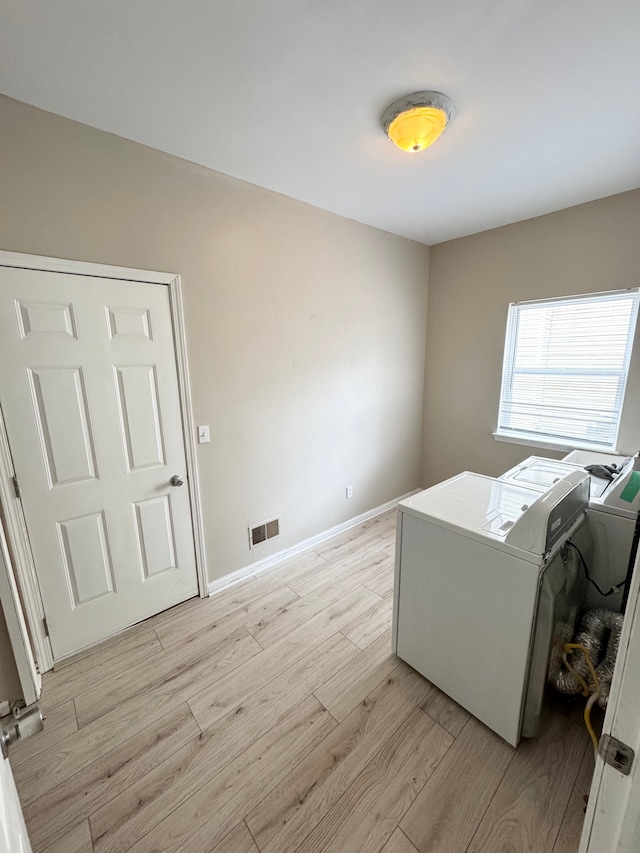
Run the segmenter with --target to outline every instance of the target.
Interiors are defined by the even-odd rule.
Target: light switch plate
[[[198,444],[206,443],[210,442],[210,429],[208,425],[199,425],[198,428]]]

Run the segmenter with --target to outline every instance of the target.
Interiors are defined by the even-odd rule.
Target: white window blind
[[[559,299],[517,303],[509,305],[497,434],[506,437],[531,439],[538,438],[550,442],[595,446],[605,449],[615,449],[638,311],[639,289]]]

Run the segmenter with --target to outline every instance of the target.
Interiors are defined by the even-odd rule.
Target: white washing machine
[[[589,494],[589,477],[584,471],[573,471],[545,492],[466,472],[399,503],[393,621],[393,648],[397,655],[515,747],[522,736],[536,735],[543,700],[553,632],[559,620],[575,618],[579,578],[578,561],[571,558],[565,541],[583,525]]]
[[[639,460],[592,451],[574,450],[561,460],[554,460],[536,456],[529,457],[502,475],[499,479],[544,491],[560,478],[570,471],[581,470],[588,465],[609,465],[613,463],[621,467],[621,472],[611,480],[591,475],[589,511],[589,525],[592,541],[584,555],[589,567],[590,575],[604,593],[624,580],[627,572],[637,519],[640,508],[640,472],[633,470]],[[591,583],[586,590],[586,607],[605,607],[618,611],[621,607],[623,590],[608,596],[601,595]]]

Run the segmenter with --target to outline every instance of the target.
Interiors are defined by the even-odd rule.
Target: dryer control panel
[[[506,542],[519,548],[541,554],[545,554],[567,535],[580,516],[586,514],[589,501],[590,483],[589,475],[583,471],[576,470],[570,472],[553,485],[527,508],[512,526],[505,538]]]

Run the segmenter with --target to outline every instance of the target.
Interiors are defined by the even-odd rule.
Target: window
[[[497,433],[498,437],[540,441],[554,444],[615,449],[638,311],[639,289],[556,299],[515,303],[509,306]]]

